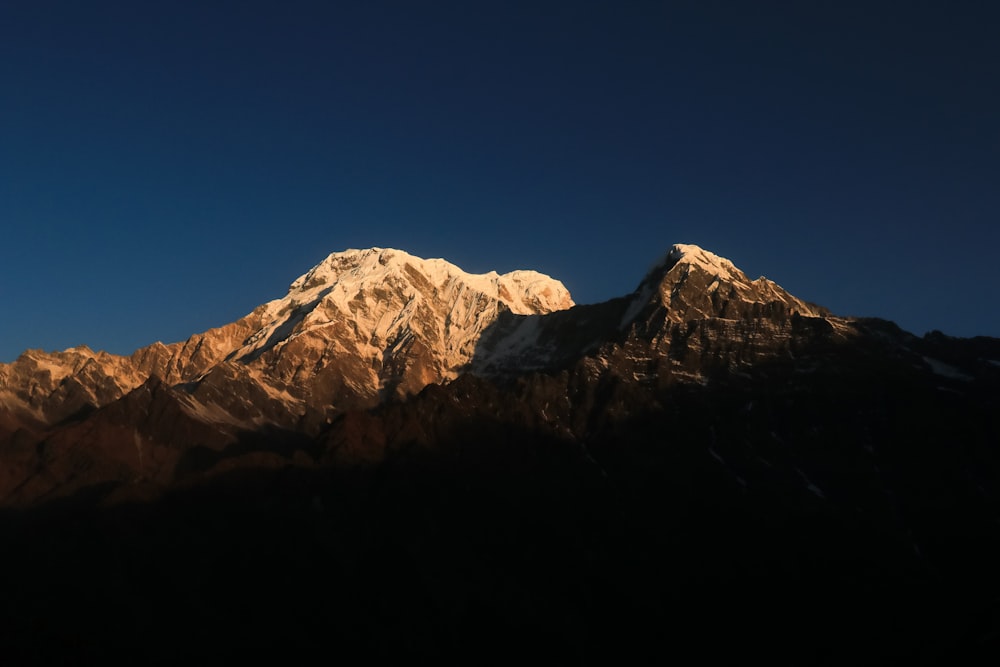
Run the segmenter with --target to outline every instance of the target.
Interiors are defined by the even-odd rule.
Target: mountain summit
[[[764,277],[751,280],[729,260],[690,244],[676,244],[645,277],[636,291],[637,297],[633,302],[638,307],[645,306],[648,299],[654,299],[658,305],[669,311],[669,317],[676,322],[706,317],[737,318],[747,315],[745,308],[767,304],[779,305],[790,314],[796,313],[803,316],[820,317],[831,315],[828,310],[805,302],[793,296],[776,284]]]

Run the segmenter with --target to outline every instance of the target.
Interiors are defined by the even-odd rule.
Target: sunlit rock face
[[[281,389],[289,391],[314,406],[329,405],[332,392],[334,407],[345,407],[359,402],[374,404],[384,397],[410,395],[430,384],[454,379],[470,361],[481,333],[503,312],[534,314],[569,308],[574,303],[560,282],[533,271],[477,275],[467,273],[442,259],[422,260],[399,250],[372,249],[335,253],[293,283],[287,297],[262,306],[264,325],[229,356],[263,373]]]
[[[633,373],[648,378],[705,378],[712,374],[740,372],[767,359],[791,358],[795,345],[814,327],[832,338],[843,339],[854,335],[851,320],[832,316],[825,308],[798,299],[764,276],[752,281],[728,260],[691,245],[675,245],[656,268],[649,273],[636,291],[621,324],[629,332],[624,347],[634,349],[648,363],[646,368],[637,367]]]

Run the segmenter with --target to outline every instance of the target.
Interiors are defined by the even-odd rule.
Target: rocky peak
[[[694,266],[722,279],[748,281],[747,276],[728,259],[721,257],[692,244],[675,244],[659,264],[659,268],[665,268],[669,271],[678,266],[687,267]]]
[[[484,376],[516,376],[526,371],[567,367],[587,355],[598,354],[605,363],[620,356],[616,363],[627,376],[664,378],[672,374],[672,366],[682,366],[687,377],[701,378],[701,355],[707,349],[721,360],[724,350],[740,349],[739,356],[756,359],[775,352],[790,338],[790,320],[796,315],[821,319],[830,315],[825,309],[800,300],[764,276],[752,281],[731,261],[691,244],[677,244],[649,271],[631,295],[600,304],[576,307],[569,311],[530,316],[506,313],[479,343],[472,371]],[[631,362],[643,359],[642,369]],[[752,351],[746,342],[753,338]]]
[[[142,382],[144,378],[125,357],[116,356],[103,351],[96,352],[83,345],[60,352],[48,352],[41,350],[27,350],[11,364],[0,364],[0,398],[6,409],[25,418],[51,422],[63,419],[86,407],[98,405],[117,399]]]
[[[729,260],[691,244],[676,244],[644,278],[632,296],[631,304],[622,319],[621,326],[625,327],[644,312],[663,308],[667,309],[667,320],[680,322],[710,318],[738,319],[770,312],[783,316],[795,314],[816,317],[830,315],[826,309],[798,299],[772,281],[762,276],[753,281]]]

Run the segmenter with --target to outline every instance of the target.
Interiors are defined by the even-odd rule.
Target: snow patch
[[[818,486],[813,483],[801,469],[796,467],[796,471],[803,481],[807,489],[816,496],[822,499],[826,499],[826,495]]]
[[[424,283],[438,290],[451,281],[457,281],[485,295],[501,301],[517,314],[532,314],[566,309],[574,305],[569,293],[561,282],[539,272],[527,270],[517,270],[501,275],[494,271],[484,274],[471,274],[443,259],[422,259],[396,249],[372,248],[365,250],[352,249],[331,254],[318,265],[292,283],[285,298],[272,303],[285,303],[296,296],[300,302],[306,302],[324,287],[337,287],[343,293],[353,295],[367,287],[386,283],[389,277],[402,278]]]
[[[654,292],[654,286],[647,282],[643,286],[639,293],[634,296],[631,302],[623,315],[618,327],[620,330],[625,328],[632,323],[645,306],[650,302]]]
[[[926,356],[922,356],[923,360],[930,368],[934,374],[951,379],[968,382],[975,379],[957,368],[939,360]]]
[[[520,317],[514,327],[501,339],[501,343],[479,362],[485,369],[495,364],[502,365],[510,364],[514,359],[523,367],[528,368],[523,362],[529,358],[530,354],[538,351],[540,337],[543,330],[541,314]]]
[[[671,261],[679,264],[695,265],[723,279],[747,282],[746,276],[729,260],[707,251],[696,245],[690,244],[675,244],[668,253],[661,266]]]

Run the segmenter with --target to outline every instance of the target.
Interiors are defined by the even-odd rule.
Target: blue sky
[[[122,354],[157,340],[170,342],[235,319],[284,292],[289,282],[333,251],[354,247],[398,247],[423,257],[444,257],[471,272],[533,268],[563,280],[578,302],[595,302],[628,292],[674,242],[696,243],[843,315],[881,315],[910,330],[1000,336],[998,249],[1000,223],[1000,14],[990,3],[544,2],[54,2],[28,0],[0,4],[0,362],[27,348],[59,349],[81,344]]]

